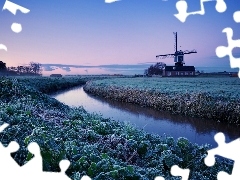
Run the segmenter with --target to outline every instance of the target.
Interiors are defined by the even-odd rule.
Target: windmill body
[[[163,71],[163,76],[195,76],[195,67],[193,66],[184,66],[185,62],[184,61],[184,55],[187,54],[197,53],[197,51],[195,50],[187,51],[189,50],[184,51],[180,50],[178,52],[177,47],[177,32],[174,32],[175,38],[175,42],[174,46],[175,52],[176,53],[170,54],[157,55],[156,58],[164,59],[167,58],[174,58],[175,66],[166,66]]]

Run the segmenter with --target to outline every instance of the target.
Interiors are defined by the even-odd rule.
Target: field
[[[223,77],[219,78],[215,77],[195,77],[193,78],[138,78],[106,79],[88,82],[84,87],[84,90],[95,95],[102,96],[106,98],[110,98],[116,100],[130,103],[134,103],[155,108],[161,110],[166,110],[176,114],[182,114],[188,116],[203,117],[201,118],[212,119],[218,121],[222,121],[239,125],[240,123],[240,97],[239,93],[240,85],[240,78]]]
[[[190,142],[186,138],[182,137],[175,139],[171,137],[153,135],[136,129],[130,125],[103,118],[96,114],[90,114],[80,107],[78,108],[71,108],[61,103],[45,94],[45,87],[48,87],[46,92],[52,92],[51,87],[55,90],[63,84],[69,84],[63,87],[75,86],[77,82],[82,84],[82,78],[61,78],[57,79],[51,78],[25,78],[0,78],[0,125],[5,122],[11,125],[0,134],[1,144],[7,145],[14,140],[20,144],[20,150],[12,155],[21,166],[31,160],[32,154],[27,151],[27,145],[31,142],[37,142],[40,147],[43,160],[43,171],[60,171],[58,164],[61,159],[70,159],[71,165],[67,172],[72,179],[77,180],[83,175],[88,175],[93,179],[140,179],[149,180],[161,175],[168,179],[181,179],[170,175],[170,166],[177,164],[183,168],[187,168],[191,169],[190,179],[216,179],[216,175],[218,171],[222,170],[230,173],[232,166],[232,162],[225,160],[221,161],[217,158],[216,164],[212,167],[207,167],[204,162],[207,151],[210,147],[206,145],[199,146]],[[114,81],[109,79],[102,81],[97,81],[97,83]],[[118,79],[118,82],[125,81]]]
[[[42,77],[36,76],[38,77],[30,76],[11,76],[8,78],[13,79],[15,79],[24,84],[32,87],[44,93],[49,94],[54,93],[58,91],[70,88],[75,86],[84,85],[87,81],[91,80],[95,80],[108,79],[113,77],[107,76],[68,76],[60,78],[54,77]]]

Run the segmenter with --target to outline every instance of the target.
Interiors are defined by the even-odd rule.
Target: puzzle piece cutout
[[[229,57],[230,63],[230,67],[233,68],[240,68],[240,58],[234,58],[233,53],[232,55],[232,50],[237,47],[240,48],[240,39],[236,40],[234,40],[232,39],[233,35],[233,29],[228,27],[224,29],[223,30],[222,32],[226,33],[228,43],[228,47],[222,46],[218,46],[216,49],[216,55],[220,58],[224,57],[228,55]],[[240,11],[237,11],[233,14],[233,18],[236,23],[240,23]],[[240,71],[239,69],[238,76],[240,79]]]
[[[7,47],[3,44],[0,44],[0,51],[1,49],[7,51]]]
[[[30,10],[21,6],[11,2],[12,1],[6,0],[4,6],[3,5],[3,10],[7,10],[11,12],[12,14],[16,15],[17,10],[21,11],[22,13],[26,13],[25,14],[30,12]]]
[[[20,171],[19,170],[19,166],[11,156],[10,153],[16,152],[19,148],[19,145],[15,142],[11,142],[6,149],[0,142],[0,158],[2,163],[0,163],[0,171],[1,177],[8,177],[9,179],[13,179],[16,172],[17,175]],[[14,174],[13,172],[14,170]]]
[[[177,176],[181,176],[182,178],[182,180],[188,180],[190,172],[190,170],[188,169],[182,169],[178,167],[180,166],[175,165],[171,167],[171,174],[176,177]],[[153,180],[164,180],[166,179],[160,176],[158,176]]]
[[[37,143],[33,142],[28,145],[28,151],[34,155],[34,158],[24,165],[22,167],[18,165],[15,161],[11,156],[11,153],[15,152],[19,149],[19,145],[14,141],[13,141],[5,148],[0,142],[0,174],[2,179],[2,177],[6,177],[9,179],[17,179],[20,177],[24,178],[26,180],[31,180],[36,178],[36,177],[41,179],[48,180],[58,179],[59,180],[71,180],[65,173],[70,164],[71,163],[67,160],[62,160],[59,164],[61,171],[60,173],[56,172],[43,172],[42,159],[40,151],[40,149]],[[1,126],[0,127],[0,132],[1,132],[9,125],[5,123]],[[91,178],[87,176],[83,176],[80,180],[91,180]]]
[[[111,3],[116,2],[121,0],[105,0],[105,3]]]
[[[182,180],[188,180],[190,172],[190,170],[188,169],[182,169],[178,167],[180,166],[175,165],[171,167],[171,174],[174,176],[181,176],[182,178]]]
[[[166,179],[160,176],[158,176],[153,179],[155,180],[164,180]]]
[[[240,23],[240,11],[236,11],[233,15],[233,18],[236,23]]]
[[[19,172],[19,166],[11,156],[10,154],[17,151],[19,149],[19,145],[15,142],[14,141],[10,143],[6,148],[0,143],[0,158],[2,163],[0,163],[0,171],[1,177],[9,177],[7,178],[12,179],[15,173],[12,173],[12,170],[15,170]],[[9,126],[9,125],[5,123],[0,128],[0,132],[2,132],[5,128]]]
[[[21,11],[22,13],[26,13],[25,14],[30,12],[30,10],[21,6],[11,2],[12,1],[6,0],[2,10],[7,10],[11,12],[12,14],[16,15],[17,10]],[[13,23],[11,27],[12,31],[16,33],[18,33],[22,31],[22,27],[21,24],[17,23]]]
[[[240,175],[240,170],[239,172],[240,166],[240,158],[239,154],[240,150],[240,138],[239,138],[228,143],[225,143],[225,138],[224,134],[220,132],[215,135],[214,138],[218,145],[218,147],[210,150],[208,150],[208,154],[205,158],[204,161],[207,166],[213,166],[215,163],[215,155],[217,155],[230,159],[234,161],[234,165],[233,168],[232,173],[230,176],[228,173],[221,171],[218,173],[217,178],[219,180],[235,180],[239,179]]]
[[[22,13],[26,13],[25,14],[30,12],[30,10],[21,6],[11,2],[12,1],[6,0],[5,2],[2,10],[7,10],[11,12],[12,14],[16,15],[17,10],[21,11]],[[22,25],[18,23],[14,23],[16,22],[12,23],[11,27],[12,31],[16,33],[20,33],[22,30]],[[2,44],[0,44],[0,50],[4,50],[7,51],[7,49],[6,45]]]
[[[179,0],[176,4],[176,9],[178,10],[178,14],[174,14],[174,16],[182,22],[185,22],[188,16],[192,15],[196,15],[196,14],[200,15],[204,15],[205,14],[204,3],[207,2],[212,1],[216,1],[216,4],[215,9],[220,13],[225,12],[227,8],[226,4],[224,0],[200,0],[200,5],[201,9],[199,11],[191,12],[187,12],[188,6],[187,2],[184,0]]]

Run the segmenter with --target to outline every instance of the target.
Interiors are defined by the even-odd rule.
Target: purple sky
[[[178,31],[178,49],[187,50],[197,49],[197,54],[185,55],[185,61],[187,65],[214,67],[230,67],[228,58],[216,58],[215,50],[219,45],[227,46],[226,34],[221,31],[226,27],[231,27],[234,32],[233,39],[240,39],[240,24],[235,23],[233,19],[233,13],[240,9],[240,0],[225,0],[227,7],[226,13],[218,13],[215,9],[216,1],[208,2],[205,3],[205,15],[199,15],[189,16],[184,24],[173,15],[177,13],[176,4],[177,0],[170,0],[166,1],[158,0],[123,0],[109,4],[104,3],[104,0],[50,0],[46,1],[38,0],[13,0],[11,1],[24,7],[30,9],[30,13],[24,14],[18,11],[15,16],[6,10],[0,12],[0,44],[5,44],[9,51],[0,50],[0,60],[6,62],[8,66],[16,66],[26,64],[32,61],[38,62],[44,64],[57,64],[72,65],[91,66],[115,64],[144,64],[150,62],[154,63],[160,61],[170,65],[174,63],[172,58],[161,60],[156,60],[155,56],[161,54],[174,53],[174,39],[173,32]],[[188,11],[196,11],[200,10],[200,0],[188,0]],[[11,31],[11,25],[14,21],[22,24],[23,29],[21,33],[17,34]],[[240,57],[240,49],[234,49],[233,52],[236,57]],[[75,72],[87,72],[89,68],[78,68]],[[0,0],[1,8],[6,0]]]

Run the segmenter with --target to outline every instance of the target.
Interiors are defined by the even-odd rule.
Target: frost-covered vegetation
[[[222,162],[218,161],[213,167],[207,167],[204,163],[204,159],[206,152],[210,147],[207,145],[200,146],[193,144],[183,137],[176,139],[169,137],[151,134],[136,129],[130,125],[107,119],[95,114],[90,114],[80,107],[78,108],[71,108],[63,104],[43,93],[38,90],[49,83],[47,78],[38,81],[43,84],[31,87],[37,79],[28,79],[23,80],[0,78],[0,120],[1,124],[4,122],[11,124],[0,135],[1,142],[5,145],[14,140],[18,142],[21,146],[20,150],[12,155],[17,162],[21,165],[26,163],[33,157],[26,149],[28,144],[33,141],[38,143],[40,147],[45,171],[59,171],[58,161],[66,158],[71,161],[71,166],[66,173],[73,179],[79,180],[81,176],[87,174],[93,179],[154,179],[154,177],[162,175],[167,179],[181,179],[170,175],[170,167],[175,164],[183,168],[187,168],[191,169],[190,179],[216,179],[216,175],[218,171],[222,170],[230,173],[232,167],[231,162],[225,160]]]
[[[56,77],[43,77],[25,76],[17,76],[13,77],[9,77],[9,78],[16,79],[21,82],[38,90],[42,92],[47,94],[54,93],[60,90],[64,90],[72,87],[82,85],[86,83],[87,81],[91,80],[95,80],[108,79],[112,77],[108,76],[74,76]]]
[[[193,78],[132,78],[100,80],[89,82],[84,86],[84,90],[93,94],[120,101],[139,104],[143,106],[149,106],[161,110],[167,110],[177,114],[183,114],[189,116],[201,117],[218,121],[223,121],[240,125],[240,96],[239,92],[240,86],[240,79],[238,78],[225,77],[219,78],[207,78],[195,77]]]

